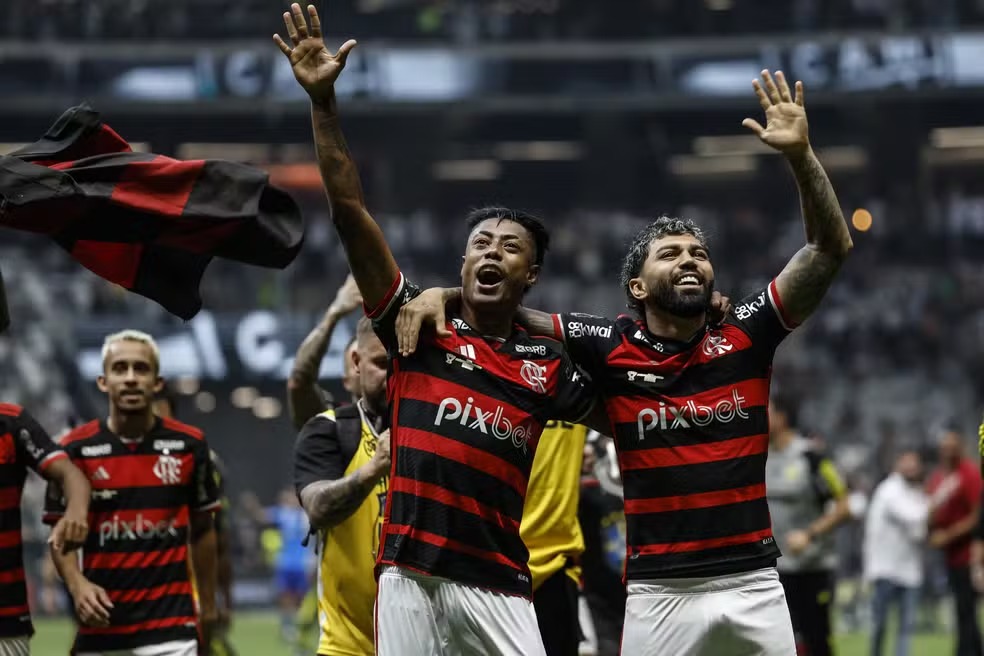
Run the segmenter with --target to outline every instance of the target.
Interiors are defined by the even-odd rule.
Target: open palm
[[[283,16],[287,31],[293,47],[289,46],[277,33],[272,38],[289,60],[296,79],[314,101],[318,102],[328,100],[333,92],[334,84],[344,67],[349,53],[358,44],[353,40],[346,41],[333,56],[326,47],[322,37],[321,23],[316,8],[309,4],[307,8],[310,19],[310,29],[299,4],[295,3],[291,7],[291,12],[285,12]]]
[[[804,94],[802,82],[795,82],[795,98],[791,93],[789,86],[782,72],[777,72],[775,82],[768,70],[762,72],[763,86],[757,79],[752,83],[765,114],[766,122],[765,128],[756,120],[747,117],[742,124],[753,131],[764,143],[777,150],[786,154],[796,154],[804,152],[810,147],[808,125],[804,102]]]

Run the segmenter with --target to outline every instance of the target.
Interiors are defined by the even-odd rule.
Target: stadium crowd
[[[642,39],[743,33],[820,31],[848,26],[895,31],[921,27],[947,28],[984,22],[984,7],[974,0],[797,0],[791,3],[748,0],[624,0],[616,13],[588,0],[458,0],[335,0],[330,7],[339,24],[351,26],[352,33],[373,34],[375,38],[402,41],[455,41],[463,43],[527,40],[563,40]],[[151,1],[113,0],[7,0],[0,9],[0,35],[20,39],[37,38],[72,41],[100,40],[105,41],[263,38],[267,36],[271,6],[289,7],[287,0],[270,3],[263,0],[178,0],[163,16]],[[225,27],[218,35],[208,28],[208,17],[221,11]]]

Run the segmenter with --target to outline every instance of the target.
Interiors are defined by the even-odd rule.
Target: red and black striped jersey
[[[108,628],[80,627],[75,644],[76,652],[100,652],[129,649],[172,641],[197,639],[197,622],[189,573],[188,550],[191,512],[213,512],[221,505],[208,446],[201,431],[171,419],[157,419],[153,429],[140,441],[126,441],[110,431],[104,421],[94,421],[76,428],[62,440],[63,448],[91,482],[90,532],[83,549],[83,572],[90,581],[104,588],[114,604]],[[45,509],[45,522],[54,522],[64,511],[64,501],[57,486],[50,484]]]
[[[623,315],[615,321],[582,314],[554,315],[555,329],[564,339],[573,359],[592,376],[602,395],[617,444],[624,488],[627,539],[626,579],[716,576],[742,572],[773,565],[780,553],[773,537],[765,487],[765,467],[768,450],[768,400],[774,351],[790,330],[773,281],[767,288],[744,299],[719,328],[707,328],[687,343],[663,339],[650,334],[643,322]]]
[[[595,396],[557,340],[531,336],[518,326],[507,340],[485,339],[457,316],[447,321],[451,337],[422,337],[418,351],[408,358],[398,353],[393,326],[400,307],[420,293],[401,274],[379,306],[368,312],[381,339],[391,354],[389,382],[392,465],[378,565],[395,565],[475,586],[528,597],[532,594],[527,551],[519,532],[530,469],[541,431],[549,419],[579,420],[591,410]]]
[[[11,404],[0,404],[0,638],[31,635],[33,631],[27,597],[22,553],[21,494],[29,467],[41,474],[52,463],[67,456],[29,414],[19,406]]]

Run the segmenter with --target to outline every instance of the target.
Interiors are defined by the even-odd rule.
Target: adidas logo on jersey
[[[110,476],[103,466],[99,466],[91,476],[92,480],[101,481],[105,481],[110,480]]]

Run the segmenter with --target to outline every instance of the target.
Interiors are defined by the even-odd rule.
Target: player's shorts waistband
[[[466,583],[443,577],[434,575],[411,568],[394,565],[384,565],[380,571],[379,578],[381,582],[383,578],[394,578],[410,580],[430,586],[448,586],[495,596],[514,597],[529,601],[529,597],[524,595]]]
[[[774,567],[770,567],[743,573],[709,577],[654,579],[641,579],[629,581],[627,585],[627,595],[661,595],[704,594],[744,588],[767,583],[779,584],[778,571]]]

